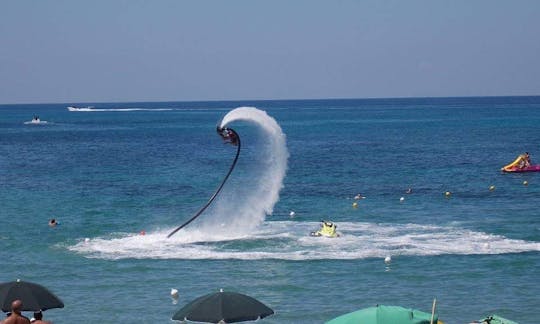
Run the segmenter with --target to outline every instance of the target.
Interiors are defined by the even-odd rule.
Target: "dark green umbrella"
[[[18,281],[9,282],[0,284],[0,303],[2,306],[2,311],[6,312],[11,311],[11,303],[15,300],[21,300],[23,304],[22,311],[34,311],[45,310],[53,308],[63,308],[64,306],[63,302],[55,295],[46,288],[38,284],[34,283],[17,280]]]
[[[430,324],[431,318],[431,314],[398,306],[393,306],[377,305],[379,306],[362,309],[351,313],[344,314],[325,323],[328,324],[355,324],[359,323],[366,324]],[[435,313],[433,323],[437,323],[438,321],[437,315]]]
[[[227,323],[231,323],[255,320],[274,314],[274,311],[259,301],[249,296],[243,294],[232,292],[224,292],[221,289],[220,292],[207,294],[196,299],[186,305],[172,316],[172,320],[186,320],[198,322],[217,323],[221,321]]]

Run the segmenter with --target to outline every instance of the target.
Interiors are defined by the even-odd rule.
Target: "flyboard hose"
[[[216,132],[227,142],[237,147],[236,155],[230,167],[228,172],[217,189],[204,206],[203,206],[187,221],[175,229],[166,236],[169,238],[193,221],[205,211],[217,196],[222,189],[228,178],[234,169],[238,159],[240,153],[241,143],[239,135],[233,129],[229,128],[221,128],[217,126]]]

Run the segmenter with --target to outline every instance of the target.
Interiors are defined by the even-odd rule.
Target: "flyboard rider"
[[[229,143],[235,146],[239,145],[238,144],[238,138],[235,132],[232,130],[228,128],[220,128],[218,125],[216,130],[217,132],[221,137],[223,139],[225,143]]]

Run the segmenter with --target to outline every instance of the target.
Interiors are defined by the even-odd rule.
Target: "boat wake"
[[[514,239],[492,234],[467,230],[460,228],[410,224],[380,224],[356,222],[336,223],[341,234],[340,238],[309,237],[309,232],[319,227],[319,222],[267,221],[250,234],[243,233],[227,234],[232,232],[209,232],[195,228],[185,228],[177,235],[167,239],[165,234],[171,229],[162,229],[143,235],[123,233],[112,234],[108,237],[100,237],[84,240],[67,248],[88,258],[113,259],[135,258],[140,259],[227,259],[252,260],[269,259],[292,260],[303,260],[384,258],[386,256],[414,256],[498,254],[540,251],[540,243]]]
[[[67,109],[72,112],[122,112],[143,111],[171,111],[176,109],[170,108],[154,108],[156,109],[148,108],[104,108],[84,107],[71,107],[73,106],[67,107]]]

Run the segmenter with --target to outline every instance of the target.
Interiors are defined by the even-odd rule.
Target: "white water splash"
[[[281,221],[279,222],[266,222],[250,235],[232,237],[226,234],[209,235],[198,230],[192,230],[168,239],[164,238],[169,229],[148,233],[144,236],[131,234],[116,234],[111,237],[94,238],[87,242],[82,241],[68,248],[89,258],[116,259],[130,258],[145,259],[233,259],[247,260],[268,259],[297,260],[384,258],[389,255],[394,256],[427,256],[457,254],[463,255],[484,254],[498,254],[540,251],[540,243],[507,238],[503,236],[467,230],[456,227],[446,227],[411,224],[381,224],[354,222],[336,223],[341,234],[339,238],[310,237],[308,233],[318,228],[319,222],[305,222]]]
[[[255,125],[262,132],[261,140],[255,148],[257,159],[248,161],[254,168],[251,172],[237,169],[232,174],[233,179],[238,172],[244,172],[244,183],[235,183],[234,187],[227,187],[220,195],[206,215],[202,215],[197,226],[200,231],[210,234],[215,233],[227,233],[234,232],[236,236],[253,232],[265,219],[266,215],[271,215],[275,204],[279,199],[279,195],[287,169],[288,151],[286,145],[286,138],[277,122],[264,111],[251,107],[239,107],[226,114],[221,122],[220,127],[234,127],[235,122],[243,121]],[[242,143],[246,142],[241,133],[239,133]],[[246,155],[241,154],[240,159],[246,159]],[[247,149],[243,146],[243,150]]]

